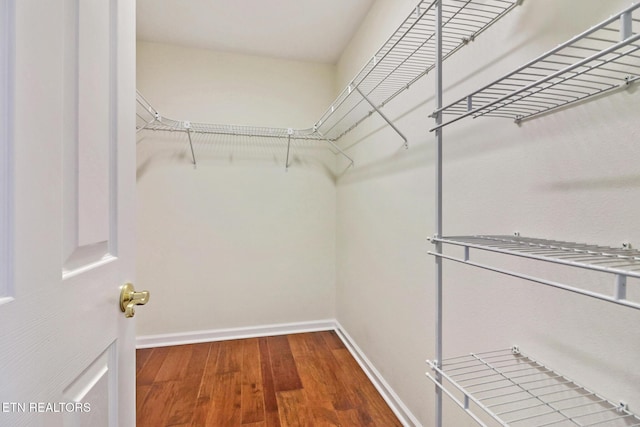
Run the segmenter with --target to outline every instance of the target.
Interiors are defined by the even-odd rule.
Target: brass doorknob
[[[132,318],[135,314],[135,305],[144,305],[149,301],[150,293],[146,291],[135,292],[134,286],[130,283],[126,283],[121,287],[120,300],[120,307],[121,311],[125,313],[125,318]]]

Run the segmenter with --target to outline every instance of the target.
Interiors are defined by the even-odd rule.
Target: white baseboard
[[[422,425],[406,406],[392,388],[353,340],[339,322],[335,320],[335,330],[337,334],[363,370],[369,379],[400,421],[406,427],[422,427]]]
[[[258,326],[187,332],[141,336],[136,337],[136,348],[140,349],[145,348],[170,346],[227,340],[291,334],[298,333],[334,330],[336,322],[332,319],[325,320]]]
[[[136,348],[140,349],[144,348],[169,346],[238,339],[321,331],[334,330],[361,367],[367,376],[401,422],[406,427],[423,427],[402,401],[337,320],[332,319],[325,320],[268,325],[261,326],[223,329],[140,336],[136,340]]]

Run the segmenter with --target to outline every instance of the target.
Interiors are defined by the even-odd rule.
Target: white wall
[[[425,377],[425,360],[434,357],[434,259],[426,253],[433,247],[426,239],[434,234],[434,136],[427,131],[434,121],[428,117],[434,108],[433,75],[429,75],[385,107],[385,112],[409,138],[410,150],[402,149],[402,141],[379,117],[370,118],[340,142],[357,165],[337,181],[337,318],[411,410],[425,426],[433,425],[433,386]],[[521,235],[619,246],[627,240],[640,247],[637,213],[640,209],[639,136],[640,95],[637,86],[521,124],[499,119],[468,119],[444,130],[444,235],[522,232]],[[635,412],[640,412],[640,370],[637,363],[640,352],[640,312],[452,263],[445,263],[445,357],[471,352],[507,348],[518,343],[523,351],[612,399],[625,399]],[[629,1],[569,0],[529,0],[470,45],[445,63],[445,100],[453,101],[626,7]],[[410,1],[379,0],[338,65],[338,84],[345,84],[415,6]],[[574,271],[561,271],[517,261],[502,263],[513,268],[590,286],[596,280]],[[444,426],[474,425],[463,412],[447,403]],[[631,286],[637,301],[640,296],[639,283],[635,282]],[[613,278],[604,281],[606,290],[613,290]]]
[[[291,167],[285,173],[286,141],[194,135],[197,169],[192,164],[185,134],[146,133],[138,144],[138,288],[151,290],[151,302],[137,315],[138,335],[162,334],[335,318],[335,156],[321,144],[292,143]],[[308,127],[318,118],[334,96],[334,66],[237,55],[140,42],[138,46],[137,87],[162,114],[173,119],[198,122],[280,127]]]

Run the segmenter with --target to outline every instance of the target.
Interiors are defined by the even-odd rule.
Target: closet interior
[[[529,349],[512,348],[445,357],[443,325],[444,313],[451,301],[444,303],[445,291],[443,265],[445,260],[505,275],[617,305],[620,310],[640,310],[640,299],[627,286],[628,279],[640,279],[640,251],[626,244],[618,248],[513,235],[474,234],[458,236],[443,233],[443,174],[445,129],[467,118],[493,117],[509,119],[516,123],[503,126],[518,126],[526,121],[550,114],[607,92],[628,89],[640,76],[640,4],[633,5],[475,91],[450,103],[445,103],[446,59],[473,42],[482,33],[521,4],[523,0],[423,0],[352,79],[316,122],[307,129],[259,127],[202,123],[166,118],[141,93],[137,94],[137,132],[177,132],[188,136],[192,163],[198,163],[192,140],[193,134],[215,134],[279,139],[287,143],[285,168],[289,168],[293,140],[323,142],[335,155],[343,156],[351,166],[357,161],[340,144],[341,139],[372,115],[377,115],[387,123],[408,149],[412,144],[398,125],[385,114],[384,107],[427,74],[434,73],[436,104],[432,117],[436,123],[429,125],[425,116],[424,128],[435,136],[435,198],[434,203],[435,231],[429,239],[434,248],[427,253],[435,258],[435,289],[435,349],[426,374],[435,384],[435,426],[451,425],[443,417],[443,397],[447,396],[481,426],[525,426],[640,426],[640,416],[634,414],[624,402],[603,397],[596,391],[581,386],[579,379],[570,379],[530,356]],[[610,277],[610,290],[593,289],[580,283],[565,283],[483,261],[475,261],[475,255],[486,253],[588,271]]]

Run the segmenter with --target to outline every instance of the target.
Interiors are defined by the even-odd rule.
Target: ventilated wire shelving
[[[291,140],[324,141],[330,145],[334,154],[341,154],[353,164],[353,160],[330,140],[323,137],[312,129],[302,130],[298,129],[265,127],[202,123],[186,121],[180,121],[161,116],[159,112],[151,105],[141,93],[137,90],[136,127],[137,133],[146,130],[151,131],[182,132],[187,134],[192,156],[192,161],[196,165],[196,158],[192,138],[193,133],[200,134],[223,135],[232,136],[282,139],[287,140],[287,154],[286,165],[288,169],[291,144]]]
[[[200,123],[187,121],[180,121],[161,116],[159,112],[150,104],[138,90],[137,95],[137,131],[143,130],[192,132],[214,134],[244,136],[251,136],[272,138],[314,140],[325,140],[321,136],[313,132],[313,129],[299,130],[300,129],[266,127],[219,124]]]
[[[464,247],[464,253],[462,257],[458,257],[442,253],[428,252],[434,256],[501,273],[610,302],[636,309],[640,309],[640,302],[635,302],[627,299],[627,277],[640,278],[640,251],[628,248],[618,248],[569,242],[512,236],[479,236],[455,236],[430,239],[435,242]],[[471,249],[481,250],[585,269],[614,275],[614,291],[609,295],[560,283],[481,263],[471,261]]]
[[[414,10],[338,96],[314,127],[319,132],[330,139],[337,140],[375,112],[379,112],[382,107],[435,67],[436,57],[436,26],[435,9],[436,1],[421,1]],[[521,2],[516,0],[486,0],[482,1],[460,0],[444,0],[443,5],[443,24],[442,28],[443,46],[443,59],[447,58],[472,40]]]
[[[623,402],[613,402],[584,387],[535,360],[521,353],[517,346],[511,349],[477,353],[444,359],[440,364],[431,361],[427,361],[432,370],[440,375],[447,387],[443,385],[427,372],[428,377],[482,426],[498,425],[502,426],[539,427],[551,426],[560,427],[640,427],[640,418],[629,411]],[[480,416],[481,412],[490,418],[486,420]]]
[[[442,260],[447,259],[640,310],[640,302],[628,298],[627,278],[640,278],[640,252],[627,247],[618,248],[524,237],[483,235],[442,237],[442,128],[466,117],[507,117],[519,122],[619,88],[627,87],[640,78],[640,4],[634,4],[626,9],[499,79],[448,105],[442,107],[442,63],[437,64],[435,125],[431,130],[436,132],[436,234],[431,240],[435,245],[435,250],[428,253],[436,257],[436,332],[435,359],[427,362],[433,371],[426,374],[437,386],[435,426],[442,427],[442,394],[448,395],[481,426],[521,426],[525,427],[564,426],[640,427],[640,417],[630,412],[625,403],[608,400],[523,354],[516,348],[509,351],[497,351],[443,359],[442,331],[443,313]],[[489,264],[471,260],[472,251],[482,251],[573,267],[613,275],[612,293],[589,290],[586,285],[572,286],[496,266],[495,256]],[[445,115],[456,116],[448,121],[442,120]],[[443,6],[441,22],[445,20],[445,10]],[[446,54],[447,48],[444,42],[442,54]],[[456,246],[460,252],[454,255]]]
[[[458,116],[431,129],[440,128],[468,116],[477,117],[487,116],[511,118],[518,122],[544,113],[603,93],[611,90],[629,85],[640,77],[640,4],[634,4],[626,9],[490,84],[436,111]]]
[[[408,144],[406,138],[381,110],[384,105],[434,68],[436,53],[434,8],[438,1],[422,0],[408,17],[339,95],[318,121],[310,129],[279,128],[199,123],[175,120],[164,117],[138,92],[137,101],[137,131],[172,131],[187,132],[191,143],[191,133],[201,133],[286,139],[290,144],[291,140],[311,140],[326,141],[336,154],[343,154],[353,165],[353,160],[335,145],[336,141],[376,111]],[[445,18],[444,31],[445,58],[451,55],[476,37],[517,5],[522,0],[444,0],[443,5]]]

